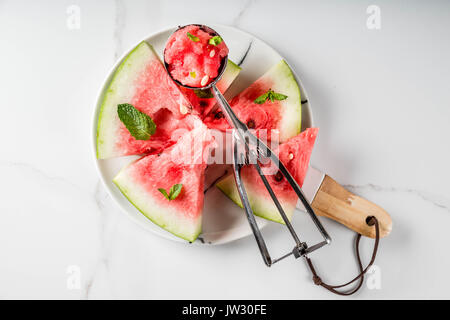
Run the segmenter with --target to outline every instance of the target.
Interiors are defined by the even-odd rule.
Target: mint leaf
[[[163,194],[166,199],[170,201],[171,200],[165,189],[161,188],[158,188],[158,192],[159,191]]]
[[[220,36],[213,36],[213,37],[209,39],[208,43],[215,46],[219,45],[223,40],[222,39]]]
[[[283,94],[274,92],[273,90],[269,89],[267,92],[261,95],[254,100],[254,103],[258,104],[262,104],[269,100],[272,102],[273,102],[276,100],[284,100],[289,97]]]
[[[144,113],[136,109],[133,105],[129,104],[119,104],[117,110],[119,118],[126,127],[130,133],[135,139],[140,140],[147,140],[155,133],[156,129],[156,125],[150,117]]]
[[[203,90],[199,89],[194,89],[194,93],[200,98],[204,98],[207,99],[212,98],[214,97],[211,91],[212,90],[207,89]]]
[[[287,99],[288,96],[285,95],[280,93],[273,92],[272,95],[275,100],[283,100]]]
[[[158,188],[158,192],[159,191],[163,194],[166,199],[170,201],[176,199],[179,195],[182,189],[183,185],[181,184],[174,184],[170,189],[168,194],[165,189],[161,188]]]
[[[182,189],[183,184],[176,184],[172,186],[170,190],[169,195],[170,200],[175,200],[173,199],[177,198],[180,193]]]
[[[191,40],[195,42],[198,42],[200,39],[197,37],[188,32],[187,33],[187,37]]]
[[[259,104],[264,104],[267,99],[269,95],[269,92],[266,93],[262,95],[261,95],[254,100],[254,103]]]
[[[128,130],[133,137],[137,140],[147,140],[154,134],[156,130],[156,126],[152,119],[147,115],[143,113],[136,109],[133,105],[129,104],[119,104],[117,110],[119,118]]]

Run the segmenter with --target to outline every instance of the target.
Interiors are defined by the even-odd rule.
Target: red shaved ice
[[[164,53],[164,59],[168,66],[168,70],[173,78],[182,84],[192,87],[204,87],[213,81],[217,76],[223,60],[228,54],[228,49],[226,45],[223,41],[216,45],[208,43],[215,35],[211,34],[200,27],[195,25],[189,25],[179,29],[171,35],[166,45]]]

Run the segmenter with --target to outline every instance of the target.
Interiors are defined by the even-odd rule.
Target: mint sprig
[[[195,42],[198,42],[200,39],[197,37],[188,32],[187,33],[187,37],[191,40]]]
[[[208,43],[211,45],[217,46],[218,45],[223,41],[221,37],[219,36],[213,36],[213,37],[209,39]]]
[[[289,97],[283,94],[274,92],[273,90],[269,89],[267,92],[261,95],[254,100],[254,103],[259,104],[264,104],[267,100],[271,100],[269,101],[273,102],[276,100],[284,100]]]
[[[136,109],[133,105],[125,103],[126,104],[119,104],[117,110],[119,118],[128,130],[133,137],[137,140],[148,140],[155,133],[156,129],[156,125],[150,117],[144,113]]]
[[[158,188],[158,192],[159,191],[163,194],[166,199],[170,201],[176,199],[179,195],[182,189],[183,185],[181,184],[174,184],[170,189],[168,193],[164,188]]]

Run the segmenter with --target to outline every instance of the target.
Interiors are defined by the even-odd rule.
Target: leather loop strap
[[[313,275],[312,281],[317,285],[321,286],[330,291],[338,295],[348,296],[353,294],[358,291],[361,287],[363,283],[364,279],[364,275],[367,271],[373,264],[375,260],[378,248],[380,236],[379,223],[375,216],[371,216],[366,219],[366,223],[370,226],[375,226],[376,234],[375,242],[371,260],[370,261],[366,268],[363,268],[359,251],[359,245],[361,237],[361,233],[357,235],[355,243],[357,259],[360,273],[353,279],[345,284],[333,286],[325,283],[322,280],[318,275],[313,265],[311,260],[306,256],[305,257],[308,265]],[[354,288],[349,291],[339,291],[335,289],[337,289],[345,287],[355,282],[358,281],[358,283],[355,288]]]

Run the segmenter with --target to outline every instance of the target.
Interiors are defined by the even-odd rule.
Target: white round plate
[[[283,58],[277,51],[261,40],[247,33],[233,27],[218,25],[209,25],[222,36],[230,50],[229,58],[243,69],[224,96],[232,97],[247,87]],[[243,211],[217,189],[213,187],[206,193],[203,214],[203,232],[195,243],[222,244],[237,240],[252,234]],[[165,238],[177,241],[185,241],[171,234],[153,223],[138,211],[121,193],[112,181],[120,169],[137,157],[127,157],[103,160],[96,159],[96,135],[99,110],[104,91],[108,85],[114,72],[124,58],[133,48],[130,48],[111,70],[104,83],[97,97],[92,123],[92,144],[94,156],[100,176],[110,195],[130,218],[146,229]],[[166,41],[176,26],[153,34],[143,39],[152,45],[161,58]],[[308,101],[307,95],[297,75],[296,77],[300,86],[302,99],[302,130],[312,126],[312,116]],[[269,222],[256,216],[259,227],[262,228]]]

